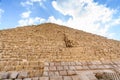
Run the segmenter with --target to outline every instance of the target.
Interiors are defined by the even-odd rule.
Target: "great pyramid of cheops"
[[[44,62],[59,61],[63,61],[67,62],[72,61],[86,61],[105,60],[119,60],[120,58],[120,41],[112,40],[113,39],[108,39],[104,37],[89,33],[79,30],[74,29],[64,26],[51,23],[44,23],[44,24],[28,26],[23,27],[19,27],[12,29],[0,30],[0,71],[22,71],[20,70],[29,71],[30,76],[33,76],[33,72],[35,71],[34,75],[39,73],[40,76],[40,72],[42,72]]]

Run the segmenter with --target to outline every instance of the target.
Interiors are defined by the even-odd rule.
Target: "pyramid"
[[[30,76],[41,75],[42,75],[43,70],[44,66],[43,63],[46,62],[53,62],[51,61],[57,62],[62,61],[66,62],[75,61],[95,61],[100,60],[104,61],[109,60],[119,60],[120,58],[120,41],[112,40],[113,39],[108,39],[105,37],[100,36],[75,29],[64,26],[51,23],[44,23],[44,24],[19,27],[12,29],[1,30],[0,33],[0,71],[28,71]]]

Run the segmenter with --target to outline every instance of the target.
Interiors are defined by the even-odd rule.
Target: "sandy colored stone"
[[[75,66],[76,70],[80,70],[83,69],[82,66]]]
[[[55,71],[56,70],[56,66],[50,66],[49,69],[51,71]]]
[[[74,29],[64,26],[51,23],[46,23],[46,24],[27,26],[25,26],[12,29],[0,30],[0,54],[1,52],[0,56],[0,72],[3,71],[27,71],[29,72],[29,76],[31,76],[35,77],[36,74],[38,70],[40,74],[42,74],[44,69],[47,71],[47,68],[44,68],[44,66],[48,66],[47,67],[55,65],[56,69],[54,67],[49,69],[54,71],[59,70],[59,71],[63,70],[67,70],[67,66],[71,66],[75,65],[76,66],[87,65],[90,69],[94,69],[98,67],[96,66],[92,66],[91,64],[101,64],[108,65],[115,64],[116,66],[116,63],[120,64],[119,59],[120,61],[120,41],[112,40],[113,39],[108,39],[104,37],[89,33],[79,30]],[[80,66],[75,69],[80,70],[81,70]],[[95,61],[93,62],[87,63],[90,61]],[[49,65],[49,62],[56,62],[54,63],[50,63]]]
[[[21,71],[18,76],[18,78],[23,79],[23,78],[27,78],[28,76],[28,72]]]
[[[55,77],[50,77],[50,80],[63,80],[62,76],[53,76]]]
[[[63,66],[64,68],[64,70],[69,70],[69,67],[67,66]]]
[[[97,66],[95,65],[89,65],[89,68],[92,69],[97,69]]]
[[[66,70],[62,71],[59,71],[60,75],[63,76],[67,76],[68,74]]]
[[[80,76],[75,76],[77,75],[73,76],[72,75],[72,80],[82,80],[78,77]]]
[[[30,78],[25,78],[22,80],[33,80]]]
[[[43,80],[49,80],[49,77],[41,77],[38,79]]]
[[[44,71],[49,71],[49,69],[46,65],[44,68]]]
[[[75,70],[75,66],[69,66],[69,70]]]
[[[47,71],[44,71],[42,76],[48,76],[49,75]]]
[[[47,74],[49,74],[49,76],[55,76],[55,72],[53,71],[51,71]]]
[[[76,72],[72,70],[68,70],[67,72],[69,76],[74,75],[76,75]]]
[[[63,66],[57,66],[57,68],[56,66],[57,70],[64,70]]]
[[[10,72],[10,76],[9,77],[10,79],[14,79],[17,78],[18,74],[19,76],[19,72]]]
[[[33,78],[31,79],[33,80],[39,80],[39,77],[35,77]]]
[[[70,76],[64,76],[63,79],[66,80],[72,80],[72,77]]]
[[[55,76],[60,76],[60,75],[59,71],[56,71],[54,72]]]
[[[7,72],[0,72],[0,79],[8,79],[9,75],[9,73]]]

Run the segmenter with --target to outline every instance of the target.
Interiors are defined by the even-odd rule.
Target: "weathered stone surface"
[[[50,71],[49,73],[48,71],[49,76],[55,76],[55,75],[54,71]]]
[[[68,70],[67,72],[69,76],[74,75],[76,75],[76,72],[72,70]]]
[[[55,76],[60,76],[60,75],[59,71],[55,71],[54,74],[55,72]]]
[[[78,71],[79,70],[87,70],[85,66],[89,66],[90,69],[100,69],[103,67],[101,66],[97,66],[97,64],[102,65],[102,64],[107,65],[115,65],[111,67],[115,67],[117,68],[120,66],[115,66],[116,64],[120,64],[120,41],[110,40],[112,39],[107,39],[104,37],[99,36],[92,34],[87,33],[79,30],[77,30],[63,26],[49,23],[45,24],[44,24],[33,26],[25,27],[21,27],[13,29],[5,30],[1,30],[0,33],[0,72],[3,71],[27,71],[29,72],[29,76],[34,77],[39,74],[39,76],[41,76],[43,72],[43,70],[49,71],[48,65],[49,66],[51,66],[50,70],[52,71],[71,70],[75,70],[76,68],[74,69],[71,67],[69,69],[69,66],[79,66],[84,65],[82,68],[77,68]],[[91,65],[95,63],[95,66]],[[46,68],[43,67],[46,66]],[[55,65],[56,69],[54,67]]]
[[[106,69],[107,68],[113,68],[113,66],[111,65],[104,65]]]
[[[89,68],[92,69],[97,69],[97,66],[95,65],[89,65]]]
[[[33,80],[39,80],[39,77],[35,77],[33,78],[31,79]]]
[[[10,79],[14,79],[17,78],[17,77],[19,73],[20,72],[10,72],[10,76],[9,77]]]
[[[57,66],[57,70],[64,70],[63,66]]]
[[[74,67],[78,70],[82,70],[83,69],[82,66],[76,66]]]
[[[78,75],[74,75],[76,76],[72,76],[72,80],[81,80]]]
[[[56,67],[54,66],[50,66],[49,69],[51,71],[55,71],[56,69]]]
[[[64,70],[69,70],[69,67],[67,66],[63,66],[64,68]]]
[[[99,76],[100,75],[95,73],[103,73],[107,72],[112,73],[119,73],[120,71],[119,65],[115,64],[98,64],[100,63],[84,65],[84,64],[79,65],[77,64],[72,64],[75,62],[71,63],[73,62],[63,62],[68,64],[62,65],[64,64],[54,64],[57,62],[53,62],[51,63],[55,65],[50,66],[52,65],[44,65],[44,67],[48,67],[47,68],[51,70],[49,70],[47,70],[44,68],[43,74],[42,75],[38,77],[38,76],[36,77],[32,76],[34,77],[30,76],[30,78],[27,73],[28,72],[23,71],[15,72],[12,71],[8,72],[7,73],[9,74],[8,77],[3,79],[1,76],[1,79],[6,80],[13,80],[11,79],[18,80],[57,80],[55,79],[62,80],[97,80],[97,79]],[[0,77],[2,74],[2,76],[6,75],[1,73],[0,72]],[[52,70],[51,71],[52,67],[56,68],[54,69],[56,70]],[[35,72],[36,74],[36,71],[32,71]],[[47,63],[50,64],[50,63],[51,62]],[[19,75],[18,76],[18,77],[15,76]],[[5,73],[7,72],[3,72],[4,73]],[[60,63],[62,63],[61,61]],[[89,66],[89,70],[88,68]]]
[[[76,62],[70,62],[71,66],[77,65],[76,64]]]
[[[21,79],[14,79],[17,80],[23,80]]]
[[[46,62],[45,61],[44,66],[49,66],[49,64],[50,63]]]
[[[98,80],[95,76],[95,74],[91,73],[92,74],[87,74],[87,76],[89,79],[90,80]]]
[[[97,64],[102,64],[102,62],[100,61],[92,61],[91,63],[96,65]]]
[[[50,80],[63,80],[62,76],[53,76],[55,77],[50,77]]]
[[[47,71],[44,71],[43,74],[43,76],[48,76],[49,75]]]
[[[41,77],[38,79],[43,80],[49,80],[49,77]]]
[[[22,79],[23,78],[27,78],[28,76],[28,72],[21,71],[18,76],[18,78]]]
[[[67,74],[68,74],[66,70],[62,71],[59,72],[61,76],[67,76]]]
[[[69,66],[69,70],[75,70],[75,66]]]
[[[95,75],[97,79],[102,79],[104,74],[102,73],[96,73]]]
[[[97,65],[98,69],[105,69],[105,66],[103,65]]]
[[[4,49],[5,46],[3,42],[0,41],[0,53],[2,53]]]
[[[51,61],[50,66],[54,66],[54,63],[52,62]]]
[[[7,79],[9,77],[9,73],[7,72],[0,72],[0,79]]]
[[[70,76],[63,76],[63,79],[66,80],[72,80],[72,77]]]
[[[80,80],[91,80],[85,75],[87,74],[80,74],[79,77],[80,75]]]
[[[22,80],[33,80],[30,78],[25,78]]]
[[[76,62],[76,66],[77,65],[79,66],[83,64],[80,62]]]
[[[88,70],[89,68],[87,65],[83,65],[82,68]]]
[[[60,66],[61,64],[61,62],[55,62],[54,66],[55,65],[56,66]]]

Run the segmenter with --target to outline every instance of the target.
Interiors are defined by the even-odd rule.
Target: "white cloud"
[[[96,34],[109,37],[110,34],[110,36],[114,34],[115,33],[109,33],[109,28],[118,24],[120,24],[120,18],[116,19],[113,19],[113,16],[116,12],[117,11],[109,8],[108,8],[104,5],[100,5],[97,3],[96,3],[92,0],[55,0],[57,1],[53,1],[52,4],[55,9],[64,15],[68,15],[72,17],[73,18],[71,18],[66,22],[64,22],[61,20],[58,21],[58,19],[51,19],[51,21],[53,21],[57,23],[72,27],[73,28],[79,29],[82,30]]]
[[[21,2],[22,7],[23,6],[32,5],[34,4],[32,3],[28,0],[25,1],[27,2]]]
[[[18,22],[18,25],[21,26],[29,25],[38,24],[45,22],[46,20],[42,18],[38,17],[31,17],[32,10],[30,10],[32,9],[28,7],[31,6],[35,6],[35,3],[39,3],[40,6],[44,8],[46,7],[43,5],[43,2],[47,0],[25,0],[27,1],[21,2],[21,5],[27,9],[27,11],[22,13],[21,14],[21,18]]]
[[[46,19],[46,22],[50,22],[60,24],[66,24],[60,19],[55,19],[55,17],[54,16],[50,16],[48,19],[47,21]]]
[[[22,19],[18,21],[19,25],[20,26],[31,25],[43,23],[45,22],[45,19],[37,17],[33,18],[30,18]]]
[[[21,2],[21,5],[25,7],[32,6],[35,4],[33,3],[39,3],[40,6],[44,8],[45,8],[44,4],[42,3],[46,1],[47,0],[26,0],[25,2]]]
[[[25,11],[27,12],[23,12],[21,15],[22,18],[29,18],[29,17],[31,13],[31,11]]]
[[[2,15],[4,12],[4,10],[2,9],[0,9],[0,25],[1,23],[1,19]]]
[[[118,25],[120,25],[120,17],[116,18],[114,18],[114,14],[118,13],[117,12],[117,10],[111,9],[105,6],[106,5],[101,5],[97,3],[96,3],[92,0],[55,0],[57,1],[52,1],[52,5],[54,9],[55,9],[59,12],[64,15],[67,15],[72,16],[66,21],[61,20],[63,19],[57,18],[57,20],[54,16],[54,15],[48,17],[48,19],[40,18],[42,17],[36,17],[32,18],[31,19],[30,14],[32,11],[28,10],[30,11],[25,12],[22,14],[22,18],[19,22],[20,25],[28,25],[40,23],[46,22],[50,22],[64,25],[77,29],[86,31],[92,33],[108,37],[109,38],[114,38],[115,33],[110,33],[109,30],[111,27]],[[35,6],[35,3],[39,3],[44,9],[45,7],[43,3],[43,2],[47,0],[25,0],[27,1],[20,3],[24,6],[29,6],[27,5],[34,6]]]

